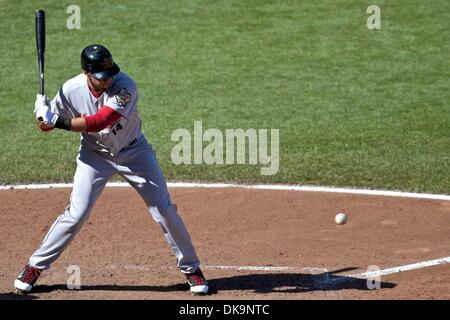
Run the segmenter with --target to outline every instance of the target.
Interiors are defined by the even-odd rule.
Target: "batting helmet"
[[[100,80],[104,80],[109,78],[117,74],[120,70],[119,66],[114,62],[111,54],[109,50],[105,47],[101,45],[97,44],[92,44],[83,49],[81,56],[81,66],[83,70],[91,74],[95,78]]]

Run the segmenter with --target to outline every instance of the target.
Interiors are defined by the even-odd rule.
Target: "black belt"
[[[129,145],[121,149],[119,152],[130,146],[131,146],[137,142],[139,140],[136,138],[130,142]]]
[[[133,141],[132,140],[128,146],[130,146],[137,142],[138,139],[136,137]]]

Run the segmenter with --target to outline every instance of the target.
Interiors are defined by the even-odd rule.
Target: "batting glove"
[[[44,122],[45,125],[53,127],[58,117],[57,115],[52,112],[50,106],[50,102],[47,96],[38,94],[36,98],[34,111],[37,120]]]
[[[45,95],[37,94],[36,96],[35,107],[35,111],[36,113],[36,109],[43,106],[50,106],[50,102],[48,97]]]

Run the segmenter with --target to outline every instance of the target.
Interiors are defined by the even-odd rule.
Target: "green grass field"
[[[68,30],[66,26],[68,1],[1,1],[0,30],[2,39],[0,125],[1,141],[0,164],[0,184],[72,181],[80,135],[56,130],[46,135],[37,131],[32,110],[39,86],[34,25],[34,10],[45,9],[47,17],[46,93],[52,98],[64,81],[80,72],[79,55],[84,46],[97,42],[107,46],[122,69],[135,79],[140,89],[140,111],[146,136],[157,152],[161,166],[169,180],[259,182],[358,187],[450,194],[450,107],[449,103],[450,19],[450,2],[446,0],[373,1],[341,0],[295,1],[97,1],[76,1],[81,9],[81,30]],[[169,154],[176,143],[171,141],[171,133],[178,128],[193,129],[194,120],[202,120],[204,128],[263,128],[280,130],[280,171],[274,176],[261,176],[259,165],[173,165]],[[381,6],[381,30],[368,31],[366,9],[371,3]]]

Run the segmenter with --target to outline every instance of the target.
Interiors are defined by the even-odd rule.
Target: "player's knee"
[[[74,226],[76,226],[83,223],[87,219],[89,215],[92,207],[86,204],[76,204],[78,205],[71,204],[66,208],[65,213],[65,221]]]
[[[177,208],[175,204],[169,203],[167,204],[156,206],[150,206],[149,210],[151,214],[156,221],[160,221],[162,217],[163,218],[167,218],[169,215],[176,214],[177,210]]]

